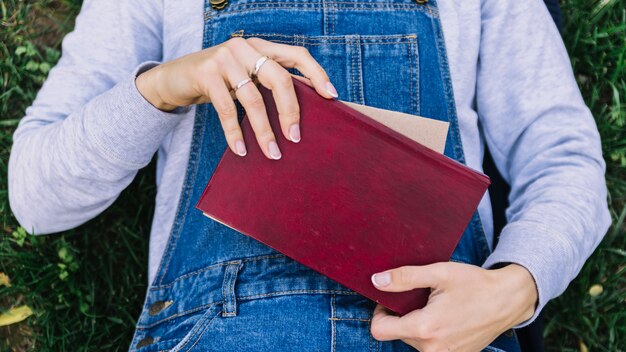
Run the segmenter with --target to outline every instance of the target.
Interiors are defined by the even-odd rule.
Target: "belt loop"
[[[222,317],[232,317],[236,316],[236,305],[235,286],[237,275],[243,264],[241,260],[229,262],[226,267],[224,277],[222,289],[223,297],[223,308]]]

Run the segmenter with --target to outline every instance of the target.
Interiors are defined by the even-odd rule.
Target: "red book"
[[[271,125],[282,153],[281,160],[266,159],[258,145],[248,119],[244,117],[242,128],[248,154],[241,158],[227,148],[197,205],[204,214],[279,251],[297,261],[400,314],[404,314],[426,305],[430,289],[420,289],[399,293],[383,292],[373,287],[370,277],[374,273],[405,265],[420,265],[448,261],[490,182],[489,178],[396,132],[339,101],[325,99],[304,83],[294,79],[294,85],[301,112],[301,142],[294,143],[285,139],[279,126],[278,114],[271,92],[263,87],[259,88],[263,96]]]

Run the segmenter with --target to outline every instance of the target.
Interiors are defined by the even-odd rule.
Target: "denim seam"
[[[415,98],[416,94],[420,94],[413,91],[414,69],[415,71],[414,65],[418,63],[413,64],[412,52],[412,48],[413,43],[408,45],[407,46],[407,56],[409,60],[409,70],[410,78],[409,80],[410,88],[409,92],[410,96],[410,106],[411,112],[417,114],[417,108],[415,102]]]
[[[336,2],[333,0],[331,0],[331,34],[334,34],[335,32],[336,11]]]
[[[336,310],[336,297],[334,293],[331,297],[331,319],[330,317],[331,323],[331,338],[332,344],[331,351],[334,352],[336,351],[336,338],[337,340],[336,331],[336,324],[335,320],[332,319],[335,318]]]
[[[370,332],[368,338],[368,343],[369,351],[372,352],[372,337]],[[369,321],[368,324],[368,330],[371,331],[371,321]]]
[[[215,318],[217,318],[220,314],[220,312],[217,312],[213,318],[207,322],[207,326],[202,331],[198,337],[194,337],[195,342],[194,340],[193,346],[192,344],[187,351],[191,351],[197,345],[200,340],[204,335]]]
[[[358,43],[360,46],[373,45],[391,45],[406,44],[410,44],[410,42],[371,42],[361,43],[359,40]],[[320,43],[302,42],[303,45],[315,46],[326,45],[331,45],[335,44],[346,45],[349,43],[345,42],[334,42]],[[278,42],[280,41],[275,41]]]
[[[419,42],[416,38],[412,44],[414,48],[412,52],[415,60],[414,67],[416,78],[415,77],[416,90],[414,95],[415,97],[416,115],[421,115],[421,103],[420,92],[421,94],[420,82],[421,78],[420,73],[420,64],[419,60],[420,56]]]
[[[315,42],[317,43],[302,41],[297,43],[303,46],[304,45],[310,46],[333,45],[347,45],[353,43],[349,41],[343,42],[321,42],[323,43]],[[411,42],[401,41],[399,42],[369,42],[363,43],[359,42],[360,45],[390,45],[407,44],[411,44]],[[270,40],[275,43],[292,44],[294,43],[294,41],[280,40]]]
[[[328,11],[328,6],[326,1],[322,1],[322,5],[323,23],[323,28],[324,34],[330,33],[329,32],[329,22],[328,18],[329,16]]]
[[[325,289],[315,290],[317,289],[302,289],[298,290],[286,290],[269,292],[269,293],[241,296],[238,297],[239,300],[248,300],[267,297],[287,295],[296,294],[339,294],[358,295],[358,293],[351,291]]]
[[[242,29],[233,32],[230,36],[239,36],[243,37],[262,36],[269,37],[273,36],[280,37],[291,38],[299,36],[314,41],[340,41],[345,42],[351,40],[345,38],[348,36],[355,36],[353,35],[343,35],[339,36],[325,35],[310,35],[288,34],[272,32],[268,33],[266,32],[254,33],[246,32]],[[360,39],[367,44],[372,43],[376,43],[379,41],[384,41],[394,39],[409,39],[413,40],[417,39],[417,34],[382,34],[380,35],[359,35]],[[403,42],[406,43],[410,43],[413,41]],[[394,42],[390,44],[397,43],[398,42]]]
[[[236,263],[239,260],[228,260],[230,261],[219,262],[197,270],[183,275],[178,277],[170,283],[151,287],[150,291],[157,291],[171,287],[174,284],[189,277],[194,276],[218,267]],[[268,259],[283,258],[287,257],[283,254],[272,254],[270,255],[266,255],[255,257],[251,257],[239,259],[244,263],[247,262],[258,261]]]
[[[271,4],[278,4],[282,6],[290,6],[313,5],[322,5],[325,3],[322,1],[305,1],[301,2],[271,1],[256,1],[253,3],[249,3],[235,4],[231,5],[231,9],[234,8],[248,6],[255,6]],[[422,9],[423,11],[427,11],[426,9],[412,4],[390,3],[392,2],[384,3],[376,3],[360,1],[335,1],[336,4],[344,4],[351,5],[355,4],[360,5],[385,6],[393,6],[408,7],[418,9]]]
[[[174,314],[163,318],[149,324],[137,324],[136,329],[139,330],[147,330],[155,326],[160,324],[177,318],[183,316],[187,315],[209,308],[213,305],[220,304],[223,302],[221,301],[211,301],[209,303],[189,309],[185,311]]]
[[[195,347],[200,340],[204,334],[208,329],[209,325],[213,322],[213,320],[219,316],[220,312],[217,312],[215,316],[208,322],[207,321],[207,326],[204,328],[198,337],[193,339],[195,339],[195,342],[193,344],[188,350],[189,351]]]
[[[178,348],[177,347],[177,351],[182,351],[185,347],[192,339],[195,340],[188,350],[188,351],[195,346],[202,336],[207,329],[211,322],[220,315],[221,311],[218,311],[205,325],[204,320],[200,320],[192,329],[189,336],[183,345]],[[201,325],[203,327],[201,330]],[[199,336],[195,336],[199,334]]]
[[[300,290],[290,290],[276,291],[260,294],[241,296],[236,297],[240,301],[247,300],[260,299],[270,297],[303,294],[332,294],[353,295],[357,295],[359,294],[353,291],[325,289],[313,290],[302,289]],[[178,317],[193,313],[215,304],[223,304],[223,300],[216,300],[203,305],[189,309],[185,311],[168,316],[149,324],[137,324],[137,329],[148,329],[161,323]]]
[[[370,322],[371,320],[372,319],[354,318],[344,318],[336,317],[332,317],[328,319],[330,320],[339,321],[355,321],[366,322]]]
[[[392,3],[376,4],[364,2],[350,2],[340,1],[335,3],[337,9],[351,11],[349,10],[361,11],[365,10],[394,11],[414,11],[426,14],[430,17],[438,17],[438,11],[426,6],[416,6],[408,4],[396,4]],[[245,4],[233,5],[228,9],[221,11],[220,15],[225,16],[236,13],[242,13],[270,9],[290,9],[311,10],[315,11],[324,9],[324,2],[308,2],[288,4],[286,3],[260,2],[252,4]],[[212,15],[218,11],[209,10],[205,10],[205,18]]]
[[[359,97],[358,102],[361,104],[365,104],[364,100],[363,81],[362,57],[362,49],[361,45],[360,36],[356,36],[356,54],[357,66],[359,77],[358,84],[359,82],[358,88],[359,86]]]
[[[379,341],[374,339],[371,333],[371,322],[372,324],[371,318],[368,322],[368,326],[370,347],[370,351],[374,351],[376,352],[380,351],[380,343]]]
[[[219,264],[214,264],[209,266],[185,275],[179,277],[173,281],[167,284],[156,286],[151,287],[150,291],[158,291],[169,288],[170,287],[174,284],[189,277],[197,275],[201,273],[202,272],[211,270],[219,267],[228,265],[230,263],[217,263]]]
[[[349,43],[350,51],[350,56],[351,78],[351,93],[352,95],[351,99],[352,101],[356,101],[357,97],[356,96],[356,91],[355,89],[357,82],[354,65],[355,57],[354,49],[354,45],[352,37],[350,37],[350,45]]]
[[[227,17],[228,15],[235,14],[241,14],[265,10],[285,10],[318,11],[322,9],[321,7],[297,6],[257,6],[259,7],[247,8],[239,10],[231,10],[222,14],[221,13],[221,18]],[[357,7],[337,6],[337,10],[343,10],[366,11],[370,10],[385,11],[415,11],[415,8],[405,7]],[[433,12],[429,11],[416,11],[431,15],[428,17],[434,18]]]

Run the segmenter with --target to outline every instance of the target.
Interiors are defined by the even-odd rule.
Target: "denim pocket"
[[[200,320],[183,340],[171,351],[238,351],[242,352],[263,351],[329,351],[331,344],[330,300],[328,294],[283,294],[279,292],[274,295],[263,296],[259,298],[238,300],[237,315],[225,317],[221,314],[217,314],[212,320],[210,316]]]
[[[193,351],[203,335],[209,331],[212,325],[216,323],[216,319],[220,318],[220,305],[213,305],[203,312],[199,319],[193,325],[183,337],[177,345],[169,351],[174,352]]]
[[[343,35],[307,35],[261,32],[239,30],[232,33],[230,37],[241,37],[245,38],[256,37],[276,43],[306,47],[313,57],[326,71],[339,94],[339,99],[396,111],[419,115],[419,55],[417,35],[409,33],[405,34],[364,35],[357,34]],[[289,69],[292,73],[303,75],[297,69]]]
[[[221,304],[215,303],[194,312],[170,317],[165,319],[161,322],[149,328],[141,329],[140,337],[131,345],[131,351],[145,352],[170,351],[187,351],[191,350],[198,340],[209,328],[219,316],[221,309]]]

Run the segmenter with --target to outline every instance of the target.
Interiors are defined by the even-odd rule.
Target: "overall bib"
[[[143,310],[139,318],[130,351],[150,352],[157,351],[415,351],[401,341],[379,342],[370,335],[370,326],[374,302],[304,266],[263,244],[204,216],[195,205],[227,146],[217,113],[210,104],[198,105],[191,143],[189,161],[181,196],[170,237],[156,276],[148,290]],[[464,164],[464,157],[438,9],[434,0],[233,0],[225,7],[214,9],[207,0],[205,6],[203,48],[219,44],[234,36],[258,37],[275,42],[306,47],[326,71],[337,89],[340,99],[451,122],[444,154]],[[451,260],[480,265],[490,252],[477,212],[463,235]],[[520,351],[514,331],[508,331],[487,347],[488,351]],[[238,103],[240,117],[244,112]]]

